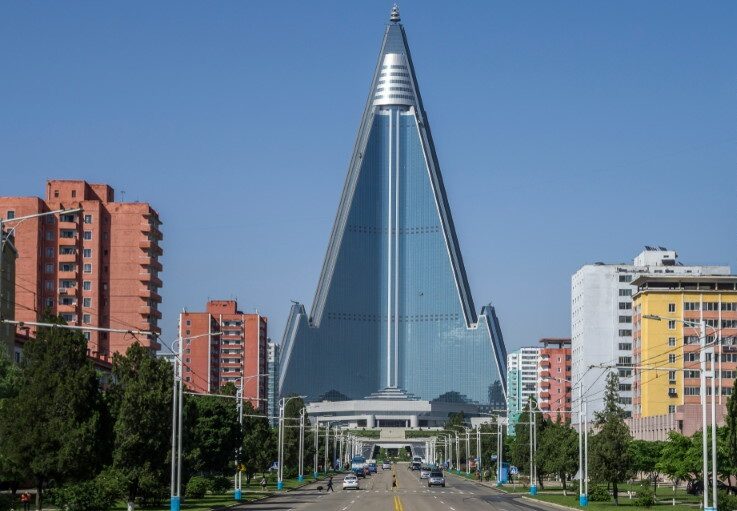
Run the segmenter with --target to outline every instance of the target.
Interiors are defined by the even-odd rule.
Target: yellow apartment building
[[[637,288],[633,298],[633,361],[634,377],[633,400],[633,418],[642,418],[675,414],[678,407],[700,403],[700,322],[704,320],[707,345],[711,344],[716,354],[715,364],[717,405],[726,405],[727,396],[731,394],[737,371],[737,276],[669,275],[638,276],[632,283]],[[707,347],[707,369],[711,368],[711,349]],[[711,400],[710,378],[707,382],[707,400]]]

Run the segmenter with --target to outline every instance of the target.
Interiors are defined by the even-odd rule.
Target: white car
[[[430,477],[431,471],[429,467],[422,467],[420,470],[420,479],[427,479]]]
[[[353,489],[358,490],[359,488],[358,478],[354,474],[350,474],[345,476],[342,483],[342,488],[345,490],[349,489]]]
[[[391,468],[391,463],[387,461],[384,461],[382,464],[382,470],[390,470]]]

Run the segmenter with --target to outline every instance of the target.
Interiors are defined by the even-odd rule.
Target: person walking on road
[[[29,493],[24,491],[21,495],[20,500],[23,506],[23,510],[26,511],[30,511],[30,505],[31,497]]]
[[[260,484],[262,491],[265,491],[266,489],[267,483],[266,478],[262,476],[262,478],[260,482]]]
[[[392,487],[393,489],[397,487],[396,474],[392,474]]]
[[[332,492],[334,491],[333,486],[333,476],[329,477],[327,487],[326,492],[328,491]]]

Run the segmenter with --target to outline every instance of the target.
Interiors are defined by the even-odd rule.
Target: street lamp
[[[470,428],[465,428],[466,436],[466,476],[470,475],[470,464],[469,460],[470,456]]]
[[[298,481],[304,481],[304,440],[305,420],[305,416],[306,408],[303,407],[300,411],[300,422],[299,426],[300,430],[299,437],[299,452],[298,475]]]
[[[184,357],[182,338],[180,335],[172,344],[172,351],[174,351],[174,345],[178,343],[178,355],[175,356],[173,385],[172,390],[172,428],[171,447],[172,453],[171,460],[170,511],[179,511],[181,506],[181,483],[182,449],[183,403],[183,379],[184,367],[183,363]],[[191,336],[187,336],[188,339],[194,339],[202,337],[219,336],[221,332],[208,332],[208,333]]]
[[[307,396],[291,396],[289,397],[282,397],[279,402],[278,434],[278,463],[277,472],[278,474],[277,489],[282,490],[284,485],[283,480],[284,437],[285,435],[285,409],[286,405],[290,400],[298,398],[303,399]]]
[[[315,447],[313,465],[313,479],[318,479],[318,462],[319,440],[319,423],[320,422],[316,421],[314,429],[314,445]]]
[[[706,323],[703,319],[699,321],[691,321],[651,314],[644,314],[641,319],[660,321],[664,320],[679,322],[686,326],[699,329],[700,353],[699,359],[700,363],[700,395],[702,419],[702,453],[703,485],[704,489],[703,498],[703,511],[717,511],[717,464],[716,441],[715,394],[715,376],[714,371],[715,367],[714,360],[716,353],[714,349],[715,342],[707,343],[706,332]],[[706,383],[707,372],[706,365],[706,347],[712,345],[711,353],[712,379],[711,383],[712,399],[712,428],[712,506],[708,505],[709,498],[708,479],[708,457]],[[711,327],[716,338],[721,329]]]
[[[3,295],[3,290],[4,276],[2,275],[3,267],[3,261],[5,246],[19,225],[26,220],[36,218],[65,213],[68,214],[72,213],[83,212],[82,208],[64,209],[62,209],[22,216],[9,219],[4,219],[0,218],[0,322],[5,318],[2,317],[4,300]],[[5,233],[4,228],[5,224],[11,223],[15,224]]]

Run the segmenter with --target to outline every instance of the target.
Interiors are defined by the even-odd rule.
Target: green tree
[[[187,433],[184,445],[184,456],[188,472],[203,475],[216,475],[231,474],[234,469],[235,452],[242,440],[235,399],[209,396],[188,396],[185,401],[187,410],[186,414],[187,420],[185,427]]]
[[[114,383],[108,391],[115,421],[114,432],[113,468],[117,472],[124,490],[129,511],[133,511],[137,498],[154,498],[166,495],[169,472],[168,458],[170,451],[173,371],[170,363],[158,357],[136,342],[127,351],[125,355],[115,354],[113,360]]]
[[[567,495],[566,481],[578,471],[578,433],[571,428],[569,422],[559,421],[550,424],[544,431],[539,441],[538,457],[546,473],[557,474],[562,482],[564,495]]]
[[[284,473],[296,473],[298,465],[299,451],[299,419],[301,409],[305,407],[304,402],[300,397],[294,397],[287,401],[284,412]],[[329,463],[331,463],[333,458],[333,430],[330,430],[330,451]],[[321,428],[320,444],[324,444],[324,428]],[[305,436],[308,436],[308,422],[306,422]],[[320,462],[323,462],[321,457]]]
[[[103,400],[99,390],[97,374],[87,358],[87,345],[82,333],[53,327],[40,329],[36,339],[26,342],[16,394],[4,400],[0,413],[0,450],[4,455],[4,465],[35,481],[37,492],[37,508],[41,509],[44,490],[50,481],[61,483],[77,481],[89,478],[100,469],[105,460],[107,435],[105,429],[109,425]],[[62,323],[58,318],[46,317],[46,322]]]
[[[699,467],[698,463],[694,465],[689,452],[692,445],[691,439],[675,431],[671,431],[668,436],[668,440],[663,444],[659,461],[656,464],[656,469],[662,473],[666,474],[676,485],[681,481],[688,481],[692,480],[693,474],[699,471]]]
[[[730,467],[737,467],[737,393],[732,392],[727,402],[726,413],[726,427],[725,431],[726,439],[726,453]],[[737,380],[736,379],[733,385],[737,384]]]
[[[529,475],[530,469],[530,405],[532,404],[533,410],[537,409],[532,400],[522,410],[515,428],[515,435],[511,439],[511,443],[507,451],[509,461],[523,472]],[[541,413],[533,413],[532,417],[536,427],[535,429],[539,448],[541,439],[550,421],[544,418]],[[545,467],[539,453],[535,458],[535,467],[537,474],[537,484],[540,488],[544,488],[543,483],[543,478],[545,474]]]
[[[653,485],[654,492],[657,493],[657,484],[660,472],[658,465],[662,455],[662,452],[665,446],[665,442],[659,441],[632,440],[629,447],[629,455],[632,462],[632,468],[635,472],[644,473]]]
[[[7,400],[17,396],[20,379],[20,370],[18,366],[13,363],[9,355],[5,344],[0,344],[0,416],[2,416],[2,410]],[[6,483],[10,489],[12,497],[14,500],[20,481],[24,476],[19,467],[13,464],[13,462],[5,455],[4,451],[0,450],[0,482]]]
[[[619,393],[619,379],[617,373],[611,372],[608,376],[606,385],[603,411],[595,413],[595,425],[599,432],[592,436],[590,448],[590,462],[589,469],[594,480],[611,484],[614,502],[618,505],[618,484],[628,478],[632,471],[629,447],[631,440],[629,429],[624,420],[625,413],[618,403]]]
[[[255,474],[265,472],[277,458],[276,431],[271,428],[266,417],[252,417],[257,414],[248,401],[244,406],[243,441],[243,446],[240,458],[246,478],[246,484],[250,485],[251,480]],[[305,436],[310,436],[308,429]]]

